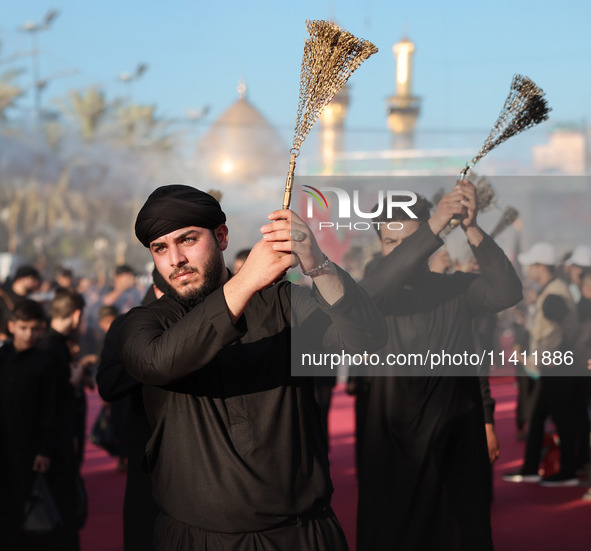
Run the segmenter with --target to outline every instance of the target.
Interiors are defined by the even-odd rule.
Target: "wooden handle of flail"
[[[295,161],[297,154],[297,152],[292,152],[290,161],[289,168],[286,180],[282,209],[288,209],[290,205],[291,199],[291,195],[293,183],[295,166],[296,162]]]
[[[449,225],[452,229],[456,227],[460,224],[461,220],[461,217],[457,216],[455,216],[450,220]],[[467,174],[470,169],[471,168],[467,165],[461,172],[460,174],[459,181],[464,180]]]

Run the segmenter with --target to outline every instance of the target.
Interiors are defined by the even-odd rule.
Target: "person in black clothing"
[[[81,450],[84,445],[84,426],[86,406],[85,393],[77,391],[84,374],[82,365],[74,366],[68,341],[75,333],[79,325],[84,306],[84,298],[73,289],[57,288],[51,304],[51,316],[50,327],[40,342],[40,347],[45,350],[50,358],[58,380],[58,412],[57,441],[52,470],[48,477],[48,482],[62,516],[63,522],[56,540],[55,549],[62,551],[77,551],[80,547],[79,532],[84,520],[78,516],[78,479],[81,456]]]
[[[131,415],[131,396],[118,397],[110,400],[101,395],[105,401],[109,403],[102,406],[109,409],[111,422],[113,430],[113,437],[116,442],[116,446],[109,452],[118,456],[118,461],[117,470],[120,472],[126,472],[128,468],[129,442],[131,435],[130,417]],[[100,346],[96,349],[100,354],[104,347],[104,342],[107,333],[112,323],[119,315],[119,311],[114,305],[101,307],[98,314],[98,325],[102,332]]]
[[[54,279],[51,285],[52,289],[56,289],[61,287],[66,288],[76,288],[76,279],[73,270],[69,269],[64,266],[58,266],[55,271]]]
[[[586,267],[581,274],[580,283],[581,299],[577,305],[580,325],[580,329],[575,346],[575,355],[583,371],[591,369],[591,268]],[[590,421],[589,417],[591,392],[591,380],[588,371],[580,380],[579,390],[581,397],[581,411],[579,420],[580,442],[579,455],[580,463],[585,466],[587,481],[591,481],[591,464],[589,460],[590,451],[589,430]],[[582,497],[587,500],[591,498],[591,487]]]
[[[242,249],[236,253],[234,260],[233,266],[232,267],[232,271],[234,275],[238,272],[244,263],[249,254],[251,249]]]
[[[361,458],[364,447],[364,431],[366,423],[367,412],[369,400],[370,377],[356,376],[349,376],[347,380],[346,389],[347,394],[354,397],[355,403],[355,457],[356,475],[359,476]]]
[[[493,548],[490,520],[490,461],[485,430],[485,419],[477,366],[461,358],[474,356],[473,318],[481,311],[499,311],[521,300],[521,283],[510,262],[498,245],[477,226],[477,205],[474,186],[469,181],[461,181],[441,199],[433,215],[429,215],[430,203],[420,196],[411,209],[417,218],[412,218],[400,209],[392,212],[398,222],[391,223],[392,218],[376,218],[382,224],[378,230],[383,256],[360,282],[380,308],[388,324],[389,340],[379,357],[392,354],[401,361],[391,367],[376,366],[371,384],[359,478],[357,551],[419,551],[438,548],[489,551]],[[429,272],[428,257],[442,245],[439,235],[454,216],[461,216],[461,226],[480,268],[480,274],[456,272],[450,275]],[[439,354],[441,362],[434,361],[432,354]]]
[[[337,375],[331,376],[322,376],[314,377],[315,393],[321,417],[322,426],[328,438],[329,431],[328,420],[333,390],[336,385],[337,379]]]
[[[159,510],[152,496],[152,486],[148,474],[143,471],[141,465],[146,445],[150,436],[150,426],[145,412],[142,389],[143,385],[132,377],[123,369],[116,344],[119,326],[126,316],[120,316],[113,320],[106,334],[97,374],[97,383],[99,392],[103,400],[115,404],[123,400],[129,400],[128,464],[123,514],[124,544],[124,551],[150,551],[153,547],[153,531],[145,528],[154,526]],[[144,297],[141,305],[146,305],[161,297],[166,286],[158,271],[153,269],[153,284]]]
[[[39,288],[41,282],[41,278],[37,269],[32,266],[25,265],[18,268],[13,279],[6,282],[0,289],[0,342],[8,337],[7,328],[8,323],[11,319],[11,313],[17,302],[27,297]]]
[[[365,293],[343,272],[323,255],[308,227],[289,209],[270,213],[270,222],[261,228],[264,237],[256,243],[238,274],[231,277],[224,264],[223,252],[228,246],[228,230],[223,212],[214,197],[188,186],[163,186],[152,193],[138,214],[136,225],[137,238],[149,248],[157,268],[167,284],[167,292],[159,301],[131,310],[118,330],[122,366],[144,386],[144,401],[152,431],[143,462],[152,476],[154,498],[162,510],[155,525],[155,550],[188,550],[208,548],[223,550],[341,551],[347,549],[346,539],[330,505],[332,486],[330,479],[326,438],[321,426],[311,377],[292,377],[291,364],[294,349],[366,351],[382,344],[386,338],[383,320]],[[279,282],[294,259],[315,282],[312,289]]]
[[[586,267],[581,273],[579,286],[581,294],[581,298],[577,305],[580,328],[574,346],[574,350],[580,376],[576,378],[577,386],[577,408],[576,412],[577,442],[576,452],[577,466],[580,470],[587,469],[587,478],[591,480],[590,449],[590,440],[589,399],[591,395],[591,382],[587,368],[587,361],[591,356],[591,268]]]
[[[545,486],[568,486],[579,485],[576,473],[576,406],[578,394],[576,380],[576,363],[563,361],[545,361],[544,356],[554,358],[567,352],[571,354],[579,328],[576,307],[566,283],[557,276],[556,264],[558,257],[554,246],[540,241],[518,256],[520,263],[526,266],[529,279],[538,285],[539,290],[535,303],[535,310],[530,328],[529,352],[526,361],[528,370],[539,370],[539,390],[535,397],[526,442],[523,464],[520,469],[502,475],[505,481],[517,483],[526,482],[537,482]],[[555,473],[544,473],[544,477],[540,478],[539,469],[542,453],[546,419],[551,416],[555,424],[560,441],[560,471]]]
[[[21,532],[25,502],[30,493],[36,472],[49,473],[53,467],[52,461],[56,424],[57,390],[55,372],[46,354],[36,347],[36,343],[43,333],[46,323],[44,311],[41,305],[31,300],[23,299],[16,304],[7,325],[12,336],[10,341],[0,348],[0,440],[2,444],[0,455],[0,531],[2,535],[2,548],[10,551],[36,549],[44,543]]]
[[[518,390],[516,414],[515,418],[517,434],[517,440],[525,440],[527,436],[527,431],[531,416],[532,408],[539,390],[539,379],[535,379],[529,376],[524,368],[523,361],[518,361],[515,363],[516,379]],[[512,353],[516,353],[516,359],[520,360],[529,349],[529,332],[527,328],[528,314],[527,306],[522,302],[515,306],[513,310],[514,316],[514,320],[511,326],[514,338]]]

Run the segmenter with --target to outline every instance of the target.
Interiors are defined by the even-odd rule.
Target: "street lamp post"
[[[33,56],[32,54],[33,65],[34,93],[35,111],[37,118],[40,118],[41,110],[41,94],[43,87],[40,80],[39,55],[37,34],[41,31],[48,30],[53,22],[58,16],[60,12],[57,10],[51,10],[47,12],[42,23],[37,23],[30,21],[26,22],[20,29],[21,31],[29,33],[31,37]]]
[[[132,100],[132,83],[140,79],[143,74],[148,70],[149,66],[145,63],[139,63],[136,69],[134,75],[126,71],[120,73],[118,77],[119,80],[128,86],[128,94],[127,101],[131,106]]]

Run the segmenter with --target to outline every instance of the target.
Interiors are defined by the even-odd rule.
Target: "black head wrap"
[[[176,184],[159,187],[150,195],[138,214],[135,225],[135,233],[140,242],[147,247],[156,239],[173,231],[189,226],[196,226],[209,229],[213,229],[226,222],[226,217],[217,200],[209,194],[189,186]]]

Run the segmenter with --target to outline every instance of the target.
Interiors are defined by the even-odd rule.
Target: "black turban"
[[[156,239],[173,231],[190,226],[196,226],[204,228],[213,229],[226,222],[226,217],[217,200],[209,194],[189,186],[176,184],[159,187],[150,195],[138,214],[135,225],[135,233],[140,242],[147,247]]]

